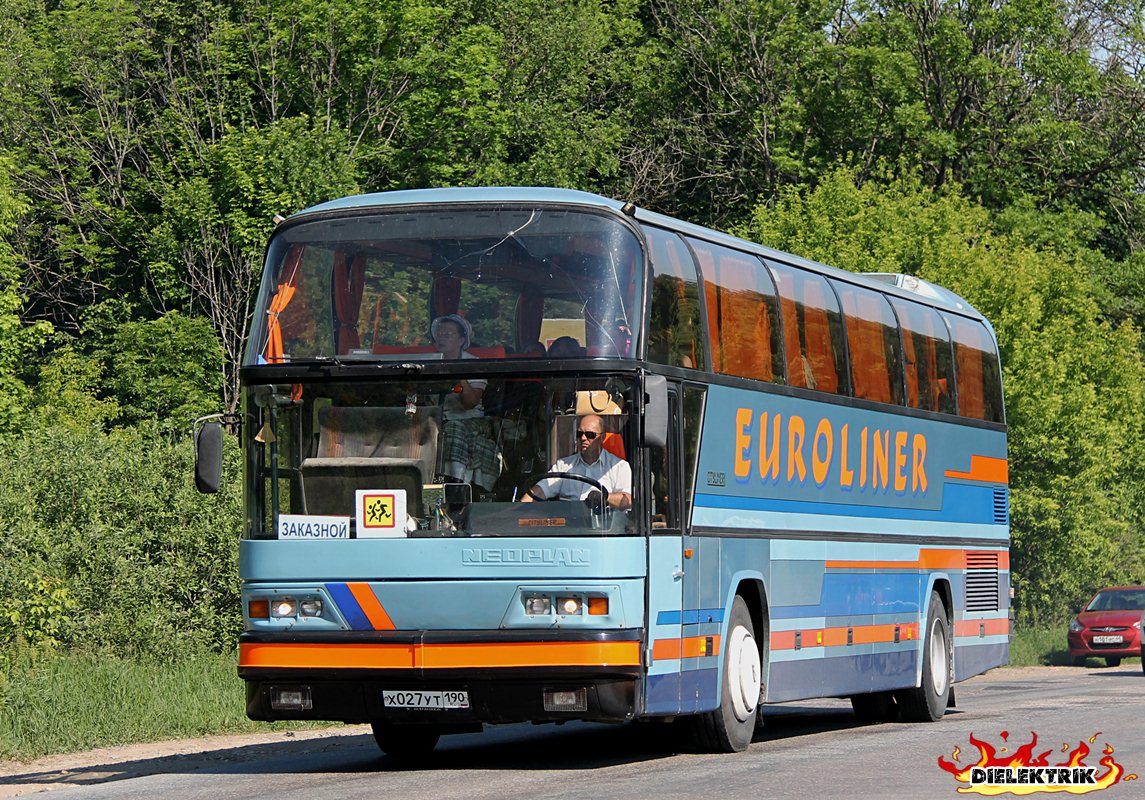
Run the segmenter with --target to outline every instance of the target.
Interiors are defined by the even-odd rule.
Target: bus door
[[[681,709],[683,713],[705,711],[718,705],[717,691],[721,660],[720,634],[723,618],[723,600],[720,587],[721,539],[717,537],[697,537],[692,534],[691,515],[696,487],[699,442],[706,396],[705,387],[685,383],[674,428],[678,439],[674,442],[676,471],[673,496],[678,498],[683,570],[683,607],[681,638]]]
[[[644,712],[649,715],[675,715],[682,711],[681,673],[684,660],[682,632],[684,611],[684,590],[686,571],[683,555],[682,518],[682,493],[677,489],[680,485],[680,407],[678,386],[668,384],[669,411],[667,445],[662,448],[649,448],[646,474],[637,483],[650,501],[647,505],[650,521],[648,552],[648,631],[646,659],[648,669]]]

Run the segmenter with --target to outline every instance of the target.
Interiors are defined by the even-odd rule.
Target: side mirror
[[[216,420],[197,423],[194,432],[195,456],[195,486],[200,493],[218,493],[221,480],[223,435],[222,424]]]
[[[667,382],[666,377],[659,375],[645,375],[644,382],[645,403],[643,413],[643,433],[642,446],[652,448],[664,447],[667,443],[668,421],[668,405]]]

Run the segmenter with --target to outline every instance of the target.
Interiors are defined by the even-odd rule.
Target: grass
[[[235,655],[203,654],[185,657],[171,664],[146,663],[94,654],[24,652],[0,654],[0,759],[26,760],[50,754],[59,754],[101,747],[220,733],[266,731],[281,728],[315,727],[321,723],[266,724],[246,720],[244,686],[237,676]]]
[[[1010,646],[1010,666],[1069,666],[1073,663],[1067,649],[1066,634],[1066,622],[1052,627],[1027,627],[1019,625],[1016,630]],[[1086,661],[1088,666],[1104,665],[1103,659],[1091,658]]]
[[[1020,625],[1016,627],[1010,646],[1010,666],[1067,665],[1071,664],[1066,641],[1066,623],[1051,627],[1031,627]]]

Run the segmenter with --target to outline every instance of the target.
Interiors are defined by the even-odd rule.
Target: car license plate
[[[445,691],[427,691],[383,690],[382,695],[383,705],[390,708],[396,708],[424,710],[470,709],[468,692],[463,690]]]
[[[1120,644],[1124,642],[1124,637],[1120,635],[1095,635],[1092,641],[1096,644]]]

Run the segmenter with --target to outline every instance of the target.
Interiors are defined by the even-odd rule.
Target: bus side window
[[[844,336],[841,316],[834,292],[822,276],[770,261],[768,266],[773,274],[780,298],[788,381],[790,385],[814,389],[824,392],[844,394],[849,390],[844,368]]]
[[[958,412],[962,416],[996,422],[1004,422],[998,351],[992,337],[981,322],[943,313],[944,317],[951,331],[954,347],[958,400]]]
[[[649,323],[648,359],[657,363],[701,369],[705,367],[704,354],[702,345],[698,285],[696,267],[687,248],[677,235],[653,227],[643,226],[649,246],[653,272],[652,299]]]
[[[948,331],[938,314],[933,308],[906,300],[892,297],[890,301],[898,317],[903,339],[905,376],[907,393],[906,402],[908,406],[934,412],[956,414],[954,384],[953,359]]]
[[[886,299],[879,293],[844,282],[832,281],[842,305],[850,358],[851,379],[854,397],[885,403],[903,404],[903,389],[901,346],[896,319]]]
[[[708,325],[714,370],[725,374],[773,382],[782,382],[782,366],[780,360],[779,319],[774,285],[762,263],[754,256],[706,242],[689,239],[689,243],[696,255],[704,282]]]
[[[678,430],[679,424],[678,395],[675,390],[669,389],[668,436],[664,447],[651,448],[647,451],[650,474],[650,490],[651,528],[679,530],[679,509],[680,503],[677,474],[673,467],[673,460],[678,448]]]

